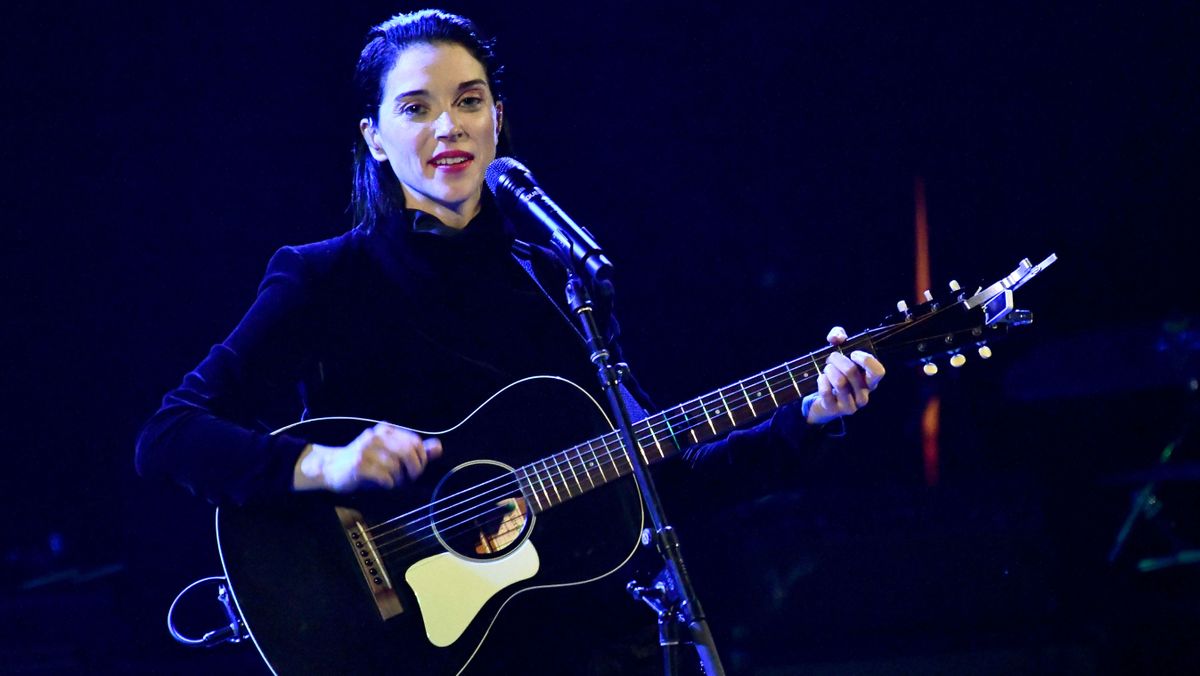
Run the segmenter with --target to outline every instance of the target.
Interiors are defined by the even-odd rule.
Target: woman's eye
[[[415,103],[410,103],[402,106],[399,111],[401,115],[412,117],[418,116],[425,113],[428,109],[423,104]]]
[[[477,108],[483,105],[484,101],[482,97],[473,95],[464,97],[460,100],[460,105],[469,108]]]

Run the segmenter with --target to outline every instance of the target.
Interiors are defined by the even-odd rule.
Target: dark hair
[[[482,38],[473,22],[464,17],[433,8],[396,15],[371,29],[356,66],[354,82],[362,115],[377,124],[385,80],[401,52],[413,44],[451,43],[461,46],[482,64],[491,90],[496,101],[502,101],[499,79],[502,70],[496,61],[493,50],[494,41]],[[359,135],[354,150],[354,168],[352,202],[357,227],[370,230],[380,217],[404,208],[403,192],[395,175],[371,155],[365,140]],[[506,144],[502,137],[501,146]]]

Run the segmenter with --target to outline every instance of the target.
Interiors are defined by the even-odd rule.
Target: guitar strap
[[[530,277],[533,282],[577,336],[582,344],[587,342],[579,328],[570,318],[560,303],[546,289],[536,271],[533,258],[539,257],[545,262],[554,261],[553,253],[543,247],[517,239],[514,241],[512,255],[514,259]],[[626,366],[619,389],[633,423],[648,417],[649,400],[644,404],[634,395],[624,381],[632,377]],[[608,325],[613,321],[610,311],[605,318]],[[609,331],[609,341],[614,331]],[[641,390],[640,386],[635,385],[636,389]]]

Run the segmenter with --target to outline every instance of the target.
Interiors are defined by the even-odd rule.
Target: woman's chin
[[[420,209],[426,211],[433,211],[439,208],[457,212],[469,207],[478,200],[482,192],[482,183],[476,183],[473,188],[455,186],[450,189],[425,191],[425,192],[410,191],[406,190],[406,207]]]

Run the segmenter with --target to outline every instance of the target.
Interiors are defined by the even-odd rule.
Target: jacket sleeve
[[[183,379],[182,384],[165,395],[160,409],[145,423],[137,441],[135,466],[144,477],[171,479],[215,504],[241,504],[291,491],[294,464],[307,442],[297,438],[270,434],[261,420],[280,401],[298,397],[298,385],[310,347],[312,273],[298,249],[282,248],[272,257],[253,305],[227,340],[213,347],[205,359]]]

